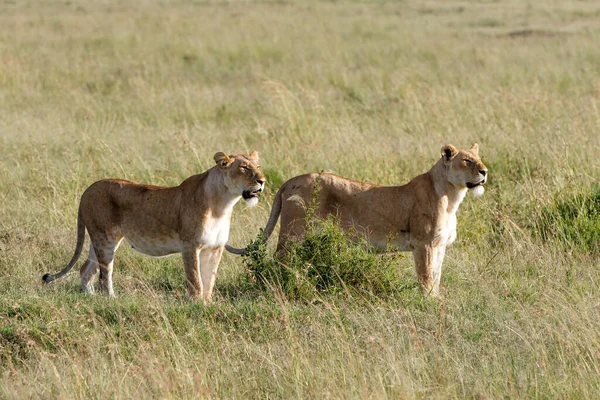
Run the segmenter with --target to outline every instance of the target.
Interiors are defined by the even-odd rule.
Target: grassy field
[[[303,1],[26,1],[0,1],[0,398],[478,398],[600,398],[600,160],[600,3],[592,1]],[[445,142],[464,148],[478,141],[491,177],[483,198],[467,197],[458,213],[458,239],[445,258],[440,301],[424,301],[419,294],[411,256],[396,261],[404,289],[390,296],[323,295],[302,302],[249,284],[242,260],[228,254],[223,257],[216,285],[216,303],[208,307],[188,302],[180,256],[152,260],[121,247],[115,261],[115,300],[81,295],[77,271],[43,288],[40,275],[64,267],[74,250],[78,198],[89,184],[101,178],[117,177],[159,185],[177,185],[185,178],[213,166],[212,154],[258,151],[269,184],[258,207],[236,206],[230,240],[237,247],[251,241],[266,221],[274,193],[284,180],[304,172],[326,170],[355,179],[385,184],[402,184],[432,166]]]

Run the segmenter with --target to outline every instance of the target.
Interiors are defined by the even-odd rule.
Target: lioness
[[[359,233],[364,233],[372,245],[382,249],[390,245],[400,251],[412,251],[420,285],[424,295],[438,296],[442,264],[446,247],[456,240],[456,213],[468,190],[478,196],[483,194],[488,171],[478,154],[479,146],[475,144],[469,149],[458,149],[451,145],[445,145],[441,150],[441,159],[427,172],[416,177],[404,186],[379,186],[351,180],[327,173],[315,173],[297,176],[284,183],[277,193],[264,234],[267,239],[273,231],[281,214],[281,225],[277,249],[278,253],[284,250],[288,240],[301,238],[306,228],[306,206],[316,196],[316,213],[320,218],[335,214],[345,228],[354,227]],[[227,245],[227,250],[235,254],[243,254],[246,249],[237,249]]]
[[[71,270],[81,253],[84,243],[86,228],[91,240],[88,259],[80,269],[82,290],[86,293],[93,293],[92,278],[100,270],[100,287],[114,297],[112,278],[114,254],[124,237],[136,251],[152,256],[164,256],[175,253],[182,253],[185,271],[188,283],[188,295],[195,300],[201,295],[205,304],[210,303],[218,266],[229,234],[231,216],[234,205],[242,198],[251,206],[257,205],[259,193],[264,189],[265,178],[259,169],[258,154],[254,151],[249,156],[239,155],[227,155],[221,152],[214,154],[216,165],[203,173],[189,177],[176,187],[161,187],[138,184],[124,180],[110,179],[94,182],[82,195],[78,213],[76,250],[71,260],[64,269],[55,275],[45,274],[42,279],[46,284],[62,276]]]

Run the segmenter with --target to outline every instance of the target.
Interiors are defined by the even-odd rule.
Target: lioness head
[[[470,149],[459,149],[449,144],[442,147],[441,152],[443,162],[446,167],[448,181],[459,188],[468,188],[474,195],[479,196],[483,194],[484,190],[482,185],[486,183],[488,171],[487,167],[483,163],[478,153],[479,148],[478,144],[474,144]]]
[[[259,160],[257,151],[253,151],[249,156],[241,155],[227,155],[221,152],[215,153],[214,159],[218,167],[225,177],[225,184],[229,190],[240,194],[249,206],[255,206],[258,202],[259,193],[263,190],[266,179],[260,170]]]

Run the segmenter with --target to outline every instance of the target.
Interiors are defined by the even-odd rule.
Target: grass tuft
[[[416,287],[415,281],[407,282],[399,275],[398,260],[405,256],[397,252],[382,253],[373,248],[364,238],[350,231],[344,231],[335,218],[321,219],[313,217],[307,221],[308,228],[302,240],[289,242],[289,251],[281,258],[270,255],[262,231],[250,245],[244,259],[247,269],[247,282],[255,283],[261,290],[278,290],[290,299],[309,301],[317,300],[323,295],[338,295],[342,294],[387,297],[406,289]]]
[[[0,327],[0,365],[5,366],[23,363],[30,358],[30,348],[28,344],[28,339],[26,335],[18,330],[12,325],[7,325]]]
[[[558,200],[543,208],[537,227],[538,232],[544,240],[557,239],[565,248],[598,254],[600,250],[600,187],[596,187],[587,193],[576,194],[566,198]]]

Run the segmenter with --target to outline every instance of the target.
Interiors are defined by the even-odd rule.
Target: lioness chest
[[[456,238],[456,231],[457,221],[455,213],[449,213],[440,221],[438,227],[436,231],[436,236],[434,240],[435,245],[447,246],[453,244]]]
[[[217,218],[209,217],[204,220],[201,232],[198,238],[199,244],[206,247],[219,247],[223,246],[227,243],[230,229],[230,214]]]

